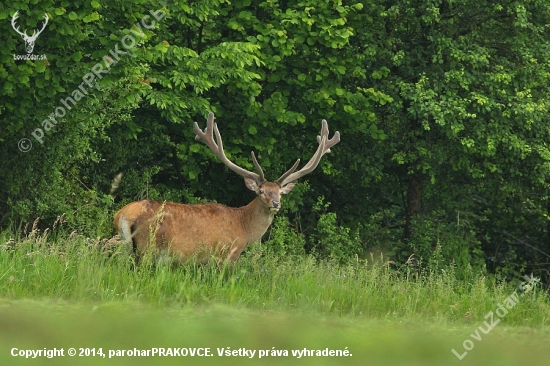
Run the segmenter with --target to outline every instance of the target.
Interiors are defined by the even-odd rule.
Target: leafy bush
[[[270,230],[268,240],[263,244],[266,248],[268,253],[272,253],[281,256],[296,255],[301,256],[305,255],[305,239],[304,234],[297,232],[291,225],[287,217],[282,215],[276,217]]]
[[[312,251],[320,257],[333,259],[342,262],[349,261],[350,258],[363,252],[358,230],[352,232],[350,228],[339,226],[337,222],[337,215],[333,212],[326,212],[331,203],[324,202],[324,197],[320,196],[313,208],[314,211],[320,214],[315,230],[312,234],[310,239],[312,244]]]
[[[414,233],[410,243],[410,247],[417,258],[421,258],[430,270],[449,270],[449,268],[454,267],[458,277],[467,275],[472,267],[478,270],[484,270],[484,265],[483,252],[481,248],[481,243],[476,237],[474,230],[469,227],[467,220],[462,220],[458,219],[452,222],[446,222],[441,213],[435,217],[425,218],[418,216],[414,221]]]

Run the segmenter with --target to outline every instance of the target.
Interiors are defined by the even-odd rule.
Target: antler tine
[[[255,154],[252,150],[251,153],[254,165],[259,174],[260,181],[263,183],[266,181],[263,170],[262,169],[255,156]]]
[[[217,148],[218,154],[225,156],[223,146],[223,141],[221,137],[221,135],[217,126],[217,123],[213,123],[213,131],[216,137],[215,141],[217,142]]]
[[[281,186],[294,181],[308,174],[316,168],[321,158],[325,153],[330,152],[330,148],[335,145],[340,141],[340,135],[338,130],[331,139],[328,139],[329,132],[327,121],[323,119],[322,122],[321,135],[317,136],[317,138],[319,145],[315,153],[305,166],[297,172],[291,172],[296,168],[294,167],[282,175],[276,182]],[[297,166],[296,162],[295,166]]]
[[[282,175],[281,176],[276,182],[279,186],[283,187],[283,183],[287,177],[295,171],[300,162],[300,159],[297,159],[297,160],[291,168]]]
[[[297,172],[293,172],[292,174],[284,174],[276,181],[281,187],[288,183],[292,182],[307,174],[314,170],[318,164],[323,154],[323,146],[326,140],[326,136],[322,136],[321,142],[318,147],[316,151],[306,165]]]
[[[16,20],[19,16],[18,11],[16,11],[12,18],[12,19],[11,23],[13,28],[16,32],[22,36],[27,36],[26,33],[26,29],[24,34],[23,32],[22,32],[18,29],[20,28],[16,26],[15,22]]]
[[[244,177],[248,177],[253,179],[260,185],[265,182],[264,174],[253,152],[252,155],[253,161],[256,168],[260,174],[259,175],[255,173],[242,168],[231,162],[226,156],[223,149],[223,141],[216,123],[214,123],[214,114],[210,111],[207,121],[207,126],[204,131],[200,129],[197,122],[194,122],[194,132],[196,133],[195,140],[202,140],[207,145],[220,161],[226,165],[230,169],[236,173]],[[213,138],[215,133],[215,139]]]
[[[195,140],[201,140],[206,143],[208,147],[209,147],[217,153],[218,147],[213,138],[213,123],[214,117],[213,113],[210,113],[207,120],[207,128],[206,126],[203,132],[200,128],[197,122],[195,122],[193,127],[195,134],[196,132]]]
[[[328,137],[329,132],[328,127],[328,123],[324,118],[322,121],[321,136],[323,136],[323,135]]]
[[[323,135],[327,136],[327,141],[325,147],[325,153],[329,153],[332,151],[329,149],[340,141],[340,132],[336,131],[333,137],[334,138],[328,139],[329,130],[328,129],[328,125],[327,121],[323,119],[322,122],[321,136],[319,136],[318,134],[317,139],[320,144],[321,140],[321,137]]]
[[[45,22],[43,25],[41,30],[37,32],[39,33],[37,34],[36,35],[37,30],[34,30],[33,37],[34,35],[38,36],[45,28],[48,23],[49,19],[47,13],[45,13],[45,18],[44,16]]]

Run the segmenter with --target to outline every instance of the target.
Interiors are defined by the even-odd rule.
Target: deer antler
[[[318,135],[317,138],[319,145],[315,153],[304,167],[298,171],[294,172],[300,162],[299,158],[294,165],[278,179],[276,181],[277,184],[282,187],[287,184],[296,180],[312,172],[317,166],[322,156],[326,153],[330,152],[330,148],[335,145],[340,141],[340,133],[337,131],[329,141],[328,137],[329,133],[327,121],[323,119],[322,122],[321,135]]]
[[[218,159],[224,163],[227,167],[236,173],[244,177],[248,177],[254,179],[259,186],[266,182],[263,171],[256,158],[254,152],[251,152],[254,165],[259,174],[244,169],[231,162],[226,156],[223,149],[223,142],[216,123],[214,123],[214,115],[211,111],[208,116],[207,122],[207,126],[204,131],[200,129],[197,122],[194,122],[194,131],[196,134],[195,140],[202,140],[214,153]],[[215,133],[216,138],[214,141],[214,134]]]
[[[28,37],[26,33],[26,29],[24,33],[20,31],[19,32],[19,27],[16,26],[15,22],[16,20],[19,16],[18,11],[16,11],[12,18],[11,25],[12,23],[12,28],[19,34],[24,37]]]
[[[47,14],[45,12],[45,18],[44,16],[45,21],[43,25],[41,30],[37,32],[37,30],[34,30],[33,36],[30,38],[36,38],[45,28],[48,23],[48,21],[49,19]]]
[[[48,23],[49,19],[47,14],[46,13],[44,17],[45,21],[42,27],[39,32],[36,28],[31,36],[26,35],[26,28],[24,32],[21,32],[15,23],[16,20],[19,16],[18,11],[16,11],[12,18],[12,19],[11,23],[14,30],[19,34],[26,39],[36,39],[38,36],[45,28]]]

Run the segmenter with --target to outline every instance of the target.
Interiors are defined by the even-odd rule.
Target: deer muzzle
[[[272,203],[272,206],[270,208],[271,211],[275,211],[275,212],[279,210],[281,205],[280,202],[281,201],[276,201],[274,200],[270,203]]]

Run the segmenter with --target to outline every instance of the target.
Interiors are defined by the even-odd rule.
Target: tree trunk
[[[422,179],[419,174],[410,176],[409,180],[407,197],[406,218],[404,237],[407,242],[412,238],[413,232],[413,228],[412,221],[415,216],[421,211],[422,193]]]

